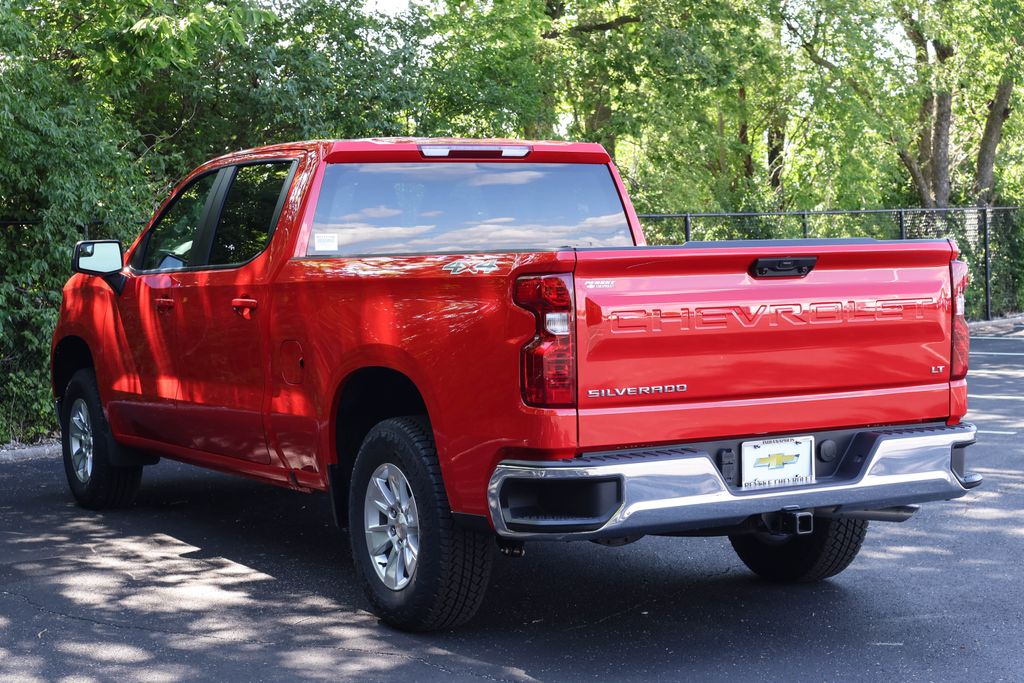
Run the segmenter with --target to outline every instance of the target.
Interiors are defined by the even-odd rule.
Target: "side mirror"
[[[74,271],[90,275],[98,275],[102,276],[115,274],[121,271],[123,267],[123,256],[121,243],[116,240],[95,240],[91,241],[80,241],[75,246],[72,266]]]

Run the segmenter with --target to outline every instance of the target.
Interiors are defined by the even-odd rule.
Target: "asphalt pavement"
[[[72,504],[59,460],[41,449],[30,455],[0,455],[0,680],[224,680],[633,680],[828,681],[843,680],[1021,680],[1024,661],[1024,525],[1024,324],[979,330],[972,345],[969,418],[980,427],[978,444],[968,451],[970,468],[986,475],[983,487],[956,501],[929,504],[904,524],[872,523],[862,554],[847,571],[831,580],[810,586],[780,587],[755,579],[739,561],[725,539],[648,538],[618,549],[587,543],[529,545],[524,559],[498,558],[487,599],[477,619],[457,631],[425,635],[398,633],[375,620],[356,583],[343,536],[332,527],[326,496],[296,493],[167,461],[147,470],[135,509],[93,515]]]

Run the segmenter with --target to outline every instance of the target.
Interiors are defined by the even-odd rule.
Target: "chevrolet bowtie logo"
[[[779,469],[786,465],[797,461],[799,457],[798,455],[778,453],[766,456],[759,457],[755,460],[754,467],[766,467],[770,469]]]

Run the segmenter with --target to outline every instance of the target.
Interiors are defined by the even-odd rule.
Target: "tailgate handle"
[[[812,270],[816,264],[817,257],[783,257],[781,258],[758,258],[753,264],[751,270],[752,275],[757,278],[790,277],[804,277]]]

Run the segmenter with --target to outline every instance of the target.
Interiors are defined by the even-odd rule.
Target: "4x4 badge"
[[[498,265],[496,259],[490,259],[482,261],[475,261],[468,259],[459,259],[449,263],[441,268],[455,275],[466,272],[475,273],[490,273],[498,270]]]

